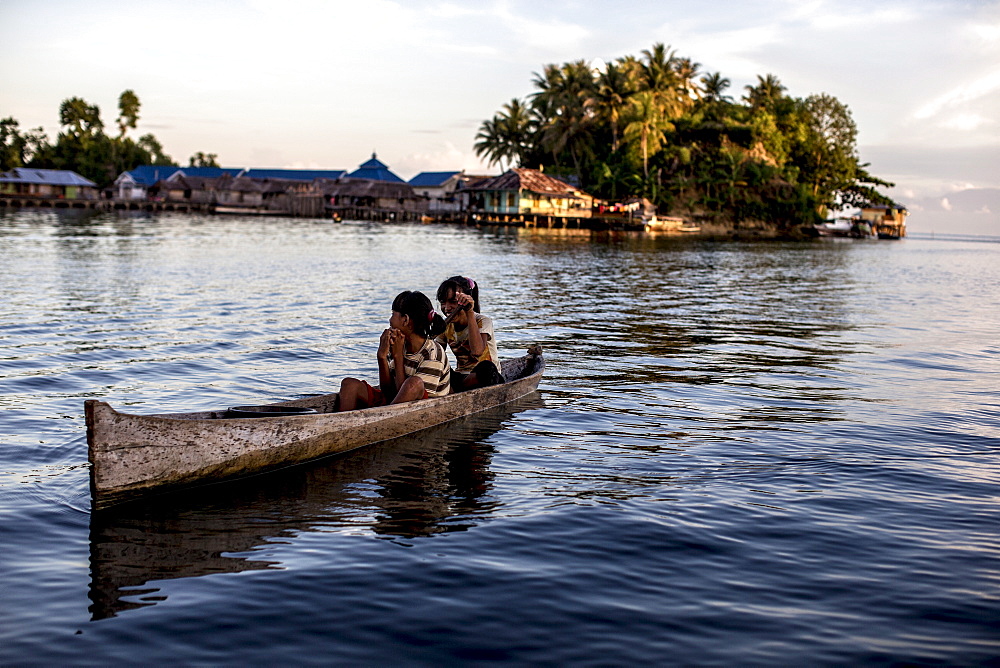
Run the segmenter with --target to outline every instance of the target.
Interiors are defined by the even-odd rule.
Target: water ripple
[[[1000,442],[995,287],[1000,284],[999,243],[913,240],[894,243],[722,243],[625,235],[597,237],[499,229],[190,216],[59,215],[35,212],[0,215],[0,421],[0,511],[5,549],[0,574],[5,586],[0,663],[116,662],[271,663],[298,656],[325,663],[434,665],[491,661],[521,664],[729,664],[988,663],[1000,655],[996,515]],[[439,281],[458,272],[475,276],[505,357],[540,341],[549,366],[538,395],[428,432],[269,475],[91,514],[82,400],[96,396],[139,413],[207,409],[335,390],[342,376],[374,377],[374,350],[393,296],[403,288],[433,292]]]

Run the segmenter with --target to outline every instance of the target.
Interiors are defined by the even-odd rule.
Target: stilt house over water
[[[906,228],[905,223],[908,212],[906,207],[897,206],[875,206],[861,209],[860,218],[870,224],[874,233],[881,238],[901,238],[906,236]]]
[[[32,200],[96,200],[99,196],[96,184],[73,171],[18,167],[0,174],[0,195],[30,204]]]
[[[527,221],[542,218],[591,218],[594,198],[571,184],[533,169],[517,168],[470,187],[473,209],[479,209],[487,219]]]

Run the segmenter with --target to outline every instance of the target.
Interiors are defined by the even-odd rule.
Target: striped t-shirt
[[[425,389],[429,397],[445,396],[451,392],[450,375],[451,371],[446,349],[430,337],[427,337],[424,344],[420,349],[413,353],[404,352],[404,374],[407,378],[415,375],[423,380]],[[390,355],[388,361],[389,374],[395,373],[395,359]]]

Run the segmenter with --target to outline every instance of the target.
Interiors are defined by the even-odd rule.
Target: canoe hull
[[[186,414],[134,415],[119,412],[103,401],[89,400],[85,402],[92,493],[94,509],[113,505],[148,493],[247,476],[351,450],[415,432],[516,399],[536,390],[545,365],[542,356],[528,355],[522,358],[504,361],[504,376],[512,379],[501,385],[421,401],[340,413],[333,412],[337,397],[336,393],[278,403],[273,406],[315,407],[319,414],[299,416],[255,418],[228,418],[225,410]]]

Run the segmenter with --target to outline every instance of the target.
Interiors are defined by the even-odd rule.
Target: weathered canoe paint
[[[545,366],[542,355],[530,353],[524,357],[501,362],[505,384],[420,401],[339,413],[335,412],[337,393],[313,396],[269,405],[314,408],[319,412],[313,415],[255,418],[228,418],[225,410],[177,414],[135,415],[118,412],[105,402],[90,399],[85,403],[93,508],[106,507],[146,493],[245,476],[343,452],[404,435],[517,399],[536,390]]]

